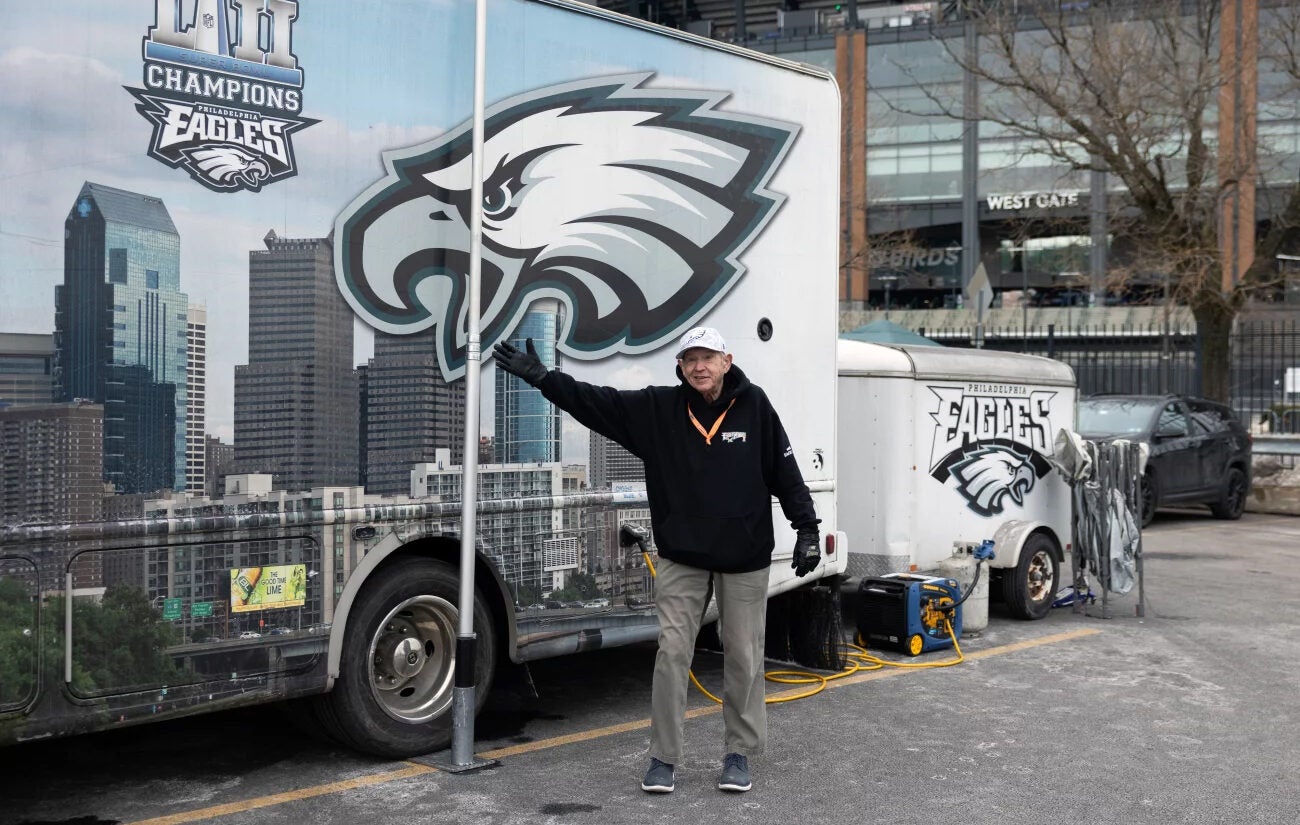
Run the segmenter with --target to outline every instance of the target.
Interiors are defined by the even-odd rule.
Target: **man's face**
[[[686,350],[679,359],[679,365],[688,383],[702,395],[711,400],[717,397],[721,392],[724,374],[729,370],[732,362],[732,355],[704,348],[697,347]]]

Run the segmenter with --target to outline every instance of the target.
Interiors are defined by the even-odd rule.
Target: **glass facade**
[[[86,399],[104,404],[104,478],[121,493],[141,493],[167,489],[183,489],[185,481],[188,324],[188,296],[180,290],[180,237],[165,207],[159,198],[86,182],[65,222],[65,279],[56,296],[56,337],[59,391],[61,400]]]
[[[1257,84],[1259,107],[1256,135],[1260,176],[1267,181],[1294,179],[1295,172],[1300,166],[1300,100],[1295,93],[1296,79],[1285,69],[1296,60],[1284,37],[1263,38],[1260,47],[1261,57]],[[1275,8],[1259,10],[1261,31],[1286,32],[1295,29],[1295,13]]]
[[[962,72],[954,57],[962,48],[960,40],[939,41],[926,39],[868,44],[867,187],[873,204],[960,200],[962,183]],[[1006,126],[987,120],[978,123],[979,161],[977,188],[979,197],[1002,192],[1036,189],[1087,189],[1087,175],[1070,171],[1066,165],[1045,155],[1044,146]],[[979,88],[980,106],[1005,114],[1013,112],[1019,104],[986,81]]]
[[[495,396],[495,440],[496,462],[503,463],[561,462],[561,413],[538,390],[516,377],[498,369],[496,373]],[[542,362],[549,368],[559,368],[560,360],[556,346],[560,323],[560,308],[554,301],[536,302],[531,311],[527,312],[508,340],[522,350],[530,337]]]
[[[961,71],[939,41],[912,40],[892,43],[869,43],[867,54],[867,189],[872,202],[902,202],[961,198],[961,149],[962,123],[944,114],[944,110],[959,112],[962,104]]]

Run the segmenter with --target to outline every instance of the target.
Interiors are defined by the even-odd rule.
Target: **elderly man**
[[[814,569],[820,560],[818,519],[780,419],[763,390],[750,382],[734,362],[719,331],[701,326],[684,334],[676,350],[678,384],[627,391],[585,383],[542,366],[529,339],[526,351],[498,342],[493,355],[498,366],[539,388],[545,397],[584,425],[620,444],[644,462],[653,530],[660,560],[656,570],[655,593],[660,629],[652,689],[650,766],[640,787],[647,792],[669,793],[675,789],[674,766],[683,760],[683,727],[693,647],[712,587],[716,588],[724,656],[724,759],[718,788],[742,793],[752,787],[747,758],[764,753],[767,732],[763,667],[767,588],[774,538],[770,500],[775,495],[797,535],[792,566],[800,577]]]

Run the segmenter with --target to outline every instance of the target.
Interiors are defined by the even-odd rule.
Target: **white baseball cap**
[[[711,327],[697,327],[684,334],[680,340],[675,356],[676,359],[680,359],[685,351],[692,348],[703,348],[723,353],[727,352],[725,341],[719,331]]]

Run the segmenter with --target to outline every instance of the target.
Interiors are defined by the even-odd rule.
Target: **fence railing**
[[[1256,434],[1253,439],[1253,455],[1258,456],[1262,455],[1275,456],[1284,456],[1293,459],[1300,458],[1300,435],[1290,435]]]

